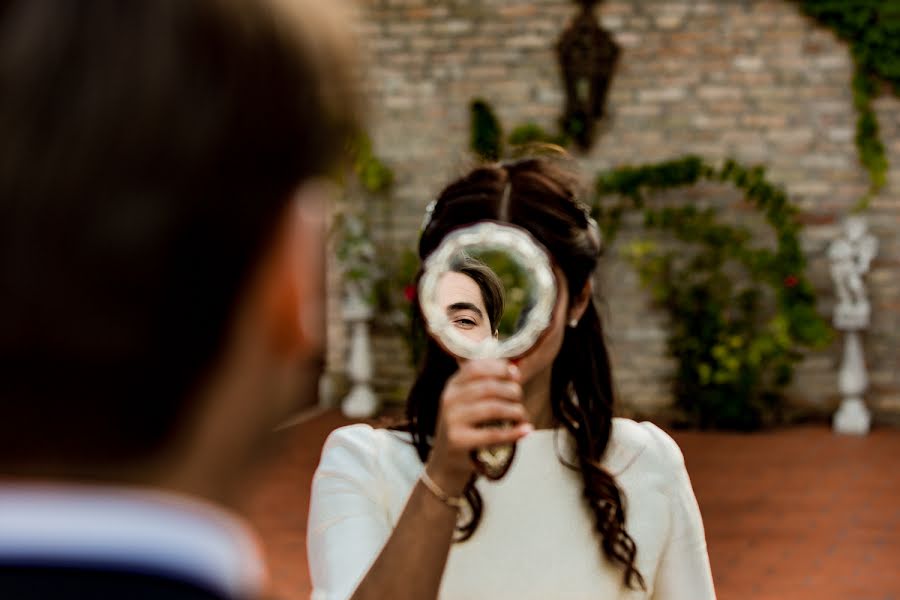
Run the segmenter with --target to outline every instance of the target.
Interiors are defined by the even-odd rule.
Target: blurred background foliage
[[[847,43],[854,61],[855,70],[852,85],[854,106],[857,112],[856,135],[855,139],[861,163],[867,170],[870,180],[870,190],[859,202],[857,209],[867,208],[870,197],[880,191],[885,184],[888,165],[884,145],[880,137],[878,119],[871,102],[882,90],[889,89],[896,95],[900,95],[900,3],[896,0],[794,0],[799,4],[801,11],[835,32],[838,37]]]
[[[620,249],[654,300],[669,316],[668,350],[678,363],[672,378],[673,395],[687,425],[751,430],[780,419],[783,391],[805,351],[825,345],[832,337],[831,329],[817,311],[815,293],[805,274],[806,262],[799,240],[801,229],[796,210],[782,189],[768,182],[762,167],[748,167],[726,159],[719,167],[693,155],[652,164],[619,166],[596,175],[592,200],[593,213],[604,233],[607,244],[612,244],[626,213],[640,213],[646,236]],[[794,0],[800,11],[827,27],[848,44],[856,69],[851,83],[857,119],[855,140],[860,162],[869,176],[870,187],[855,208],[862,211],[886,183],[888,164],[872,100],[885,91],[900,95],[900,2],[880,0]],[[361,282],[377,310],[376,322],[409,328],[418,258],[413,249],[397,249],[388,256],[376,256],[364,215],[339,215],[337,252],[348,280]],[[478,159],[489,162],[526,153],[540,144],[572,148],[571,130],[551,132],[534,123],[519,124],[507,135],[492,106],[481,98],[470,102],[470,150]],[[671,206],[647,205],[646,196],[705,182],[715,182],[736,187],[772,230],[775,248],[755,244],[754,233],[740,224],[724,223],[714,208],[687,205]],[[355,174],[364,193],[390,198],[395,177],[392,170],[373,153],[369,138],[361,137],[353,150]],[[409,339],[414,362],[424,341],[414,326]]]
[[[534,289],[528,272],[522,264],[507,252],[500,250],[485,250],[468,252],[472,257],[482,262],[497,275],[502,285],[504,293],[504,308],[498,328],[500,335],[500,339],[508,338],[518,330],[523,312],[528,304]]]
[[[672,379],[673,396],[687,423],[692,426],[750,430],[781,420],[782,389],[792,381],[794,367],[807,349],[824,347],[831,339],[831,328],[816,310],[816,295],[805,274],[806,261],[798,237],[801,227],[784,191],[768,182],[761,167],[748,168],[728,160],[718,169],[694,155],[660,164],[617,168],[597,175],[593,210],[609,245],[613,242],[624,212],[640,211],[646,233],[679,243],[662,245],[648,238],[629,244],[623,252],[658,305],[667,311],[669,319],[668,350],[678,363]],[[719,222],[715,208],[647,205],[645,194],[699,184],[704,181],[727,183],[742,191],[746,202],[762,215],[774,233],[775,249],[758,246],[754,233],[745,226]]]
[[[816,309],[816,295],[806,276],[806,260],[799,241],[800,226],[796,211],[783,190],[767,181],[763,167],[746,167],[729,159],[719,168],[693,155],[658,163],[618,167],[596,175],[591,205],[607,245],[612,245],[626,212],[642,213],[645,237],[621,250],[656,303],[667,312],[669,324],[667,348],[677,365],[671,379],[673,395],[685,426],[752,430],[782,420],[783,390],[792,380],[795,366],[809,349],[823,347],[831,340],[832,330]],[[757,245],[754,232],[742,225],[723,223],[714,207],[647,205],[647,196],[704,182],[724,183],[736,187],[773,230],[775,249]],[[471,103],[471,149],[482,161],[519,153],[517,144],[552,144],[566,141],[566,136],[549,133],[534,124],[519,125],[505,141],[500,123],[487,101],[477,100]],[[490,136],[476,132],[485,123],[490,123]]]

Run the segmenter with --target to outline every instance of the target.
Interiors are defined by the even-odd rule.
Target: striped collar
[[[0,563],[29,564],[138,571],[186,581],[232,598],[254,597],[260,595],[266,583],[266,574],[258,542],[249,527],[237,517],[222,509],[199,499],[151,489],[60,484],[0,483]]]

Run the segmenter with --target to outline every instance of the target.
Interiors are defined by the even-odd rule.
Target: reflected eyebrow
[[[452,304],[448,306],[446,311],[448,314],[459,311],[464,310],[470,310],[476,313],[480,318],[484,318],[482,311],[475,305],[471,303],[465,302],[458,302]]]

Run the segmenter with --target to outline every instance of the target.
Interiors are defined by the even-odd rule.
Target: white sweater
[[[636,565],[647,583],[647,591],[633,591],[623,586],[623,569],[604,559],[594,527],[594,519],[583,498],[583,484],[580,474],[562,465],[558,455],[572,458],[571,439],[564,430],[538,430],[519,441],[513,466],[499,483],[480,479],[477,486],[485,503],[482,520],[472,539],[452,545],[440,589],[441,600],[498,599],[585,600],[612,599],[707,600],[715,598],[701,517],[678,444],[655,425],[616,418],[603,466],[614,476],[626,500],[626,529],[637,545]],[[423,467],[407,434],[355,425],[336,430],[328,437],[313,483],[307,541],[314,600],[347,599],[379,554],[399,518]]]

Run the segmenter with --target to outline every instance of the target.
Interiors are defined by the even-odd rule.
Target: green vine
[[[815,294],[804,274],[805,260],[798,238],[799,229],[795,210],[782,190],[767,181],[762,167],[746,168],[730,160],[718,169],[691,155],[680,159],[638,167],[622,167],[598,175],[594,213],[610,244],[626,211],[642,210],[645,228],[667,233],[693,250],[688,252],[682,247],[666,250],[647,240],[628,245],[624,253],[637,270],[654,300],[668,311],[670,319],[669,350],[678,363],[672,386],[677,404],[692,425],[751,430],[778,416],[782,388],[791,381],[795,364],[801,359],[803,348],[822,347],[830,338],[830,329],[815,309]],[[776,249],[751,247],[754,236],[746,227],[718,223],[714,209],[689,206],[648,207],[646,194],[696,184],[705,181],[728,183],[744,192],[746,202],[761,212],[775,233]],[[735,278],[734,266],[739,265],[746,276]]]
[[[335,237],[335,255],[342,268],[343,278],[346,284],[353,287],[356,294],[372,305],[379,302],[379,290],[391,271],[380,257],[372,241],[371,229],[367,212],[359,207],[352,208],[348,205],[342,211],[335,215],[332,232]],[[388,196],[394,182],[394,174],[390,167],[374,154],[370,137],[361,134],[351,145],[352,171],[360,187],[366,194]]]
[[[472,101],[470,106],[471,124],[471,133],[470,148],[476,156],[485,161],[498,161],[502,153],[502,127],[492,107],[484,100],[477,99]]]
[[[885,186],[888,164],[884,146],[880,138],[878,120],[871,103],[879,91],[879,80],[888,83],[896,94],[900,95],[900,3],[895,1],[875,0],[796,0],[802,11],[833,31],[849,44],[855,67],[852,85],[854,106],[857,112],[856,135],[855,139],[861,162],[869,174],[870,190],[860,201],[856,209],[866,208],[869,198]]]
[[[542,144],[550,144],[563,147],[567,146],[571,143],[572,139],[564,133],[552,134],[548,132],[535,123],[526,123],[515,128],[510,134],[508,138],[508,143],[514,147],[525,147]]]
[[[362,188],[371,194],[386,193],[394,184],[394,172],[382,160],[373,154],[371,139],[364,135],[358,138],[351,149],[351,155],[353,159],[353,169]]]
[[[792,380],[794,367],[806,349],[820,347],[829,341],[832,331],[815,309],[815,292],[804,274],[806,263],[798,238],[801,226],[784,191],[766,180],[763,167],[745,167],[729,160],[719,169],[694,156],[636,167],[624,166],[597,175],[593,211],[608,243],[614,240],[626,212],[642,211],[645,229],[673,237],[678,247],[666,250],[653,241],[644,240],[627,245],[623,253],[638,272],[654,301],[667,310],[670,322],[668,350],[678,363],[672,382],[676,404],[690,425],[744,430],[757,428],[780,417],[783,388]],[[695,185],[704,182],[728,183],[743,192],[747,203],[761,213],[775,233],[775,249],[753,246],[754,234],[745,227],[720,222],[714,209],[691,206],[649,206],[645,200],[649,194]],[[489,106],[482,102],[472,114],[472,140],[491,139],[490,160],[534,143],[568,143],[565,134],[553,135],[533,124],[519,126],[509,135],[507,150],[499,133],[501,128]]]
[[[380,217],[385,230],[385,238],[392,240],[394,171],[373,150],[369,136],[360,136],[351,147],[352,170],[365,197],[378,202],[363,207],[347,208],[336,216],[333,230],[336,236],[336,257],[341,264],[345,283],[356,288],[361,297],[375,308],[374,328],[390,332],[409,330],[413,313],[412,304],[415,292],[413,283],[418,266],[418,254],[411,248],[396,249],[390,242],[374,245],[371,229],[371,217],[379,203],[385,212]],[[415,363],[422,351],[424,338],[415,335],[405,338]]]

